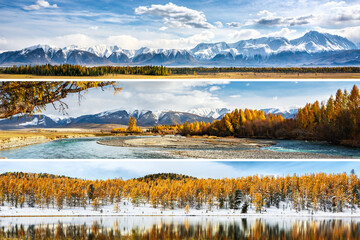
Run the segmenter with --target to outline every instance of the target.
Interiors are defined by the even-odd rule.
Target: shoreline
[[[57,140],[65,139],[78,138],[92,137],[113,136],[109,134],[98,130],[68,129],[37,129],[33,130],[31,129],[27,131],[20,130],[12,131],[0,131],[0,155],[2,150],[9,150],[34,145],[45,143]]]
[[[219,137],[215,138],[209,137],[192,137],[170,136],[166,136],[164,137],[148,138],[116,139],[97,141],[98,144],[117,147],[135,147],[162,148],[167,150],[167,155],[174,158],[178,157],[200,159],[319,159],[350,158],[345,156],[331,155],[317,153],[299,152],[280,152],[262,149],[264,147],[272,146],[277,144],[277,140],[261,139],[239,138],[223,138]]]
[[[102,215],[96,214],[90,215],[92,214],[84,215],[0,215],[1,218],[39,218],[37,217],[46,218],[54,218],[77,217],[79,218],[84,217],[238,217],[242,218],[265,217],[279,217],[290,218],[294,217],[307,218],[333,218],[331,219],[338,218],[360,218],[360,214],[348,215],[344,214],[324,215],[298,214],[290,214],[286,213],[282,214],[262,214],[257,214],[211,214],[208,215],[204,214],[161,214],[155,215],[157,214],[151,215],[132,214],[124,215],[119,214],[117,215],[113,214],[109,215],[104,214]]]
[[[250,208],[248,213],[241,213],[241,210],[225,209],[208,210],[204,208],[198,209],[190,208],[189,213],[185,213],[183,209],[177,208],[172,210],[168,209],[164,210],[160,208],[142,207],[136,207],[130,206],[121,212],[117,213],[114,212],[111,205],[107,205],[96,211],[92,209],[69,208],[60,210],[52,208],[46,209],[26,207],[22,209],[17,208],[13,208],[5,210],[3,208],[0,214],[0,218],[28,218],[45,217],[50,218],[59,217],[239,217],[243,218],[258,217],[291,217],[322,218],[326,217],[331,218],[360,218],[360,209],[353,213],[348,208],[343,212],[334,212],[336,213],[319,211],[311,213],[310,210],[295,211],[290,209],[283,210],[272,207],[260,213],[255,211],[254,208]]]

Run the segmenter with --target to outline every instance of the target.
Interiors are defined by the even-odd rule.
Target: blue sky
[[[90,46],[99,44],[118,45],[125,49],[136,49],[144,46],[156,48],[191,48],[201,42],[215,42],[219,41],[234,42],[242,39],[255,38],[266,36],[282,36],[290,39],[298,37],[310,30],[315,30],[337,34],[348,38],[356,43],[360,43],[360,3],[355,0],[346,1],[332,0],[286,0],[282,1],[272,0],[231,0],[227,1],[207,0],[200,0],[196,1],[182,0],[165,1],[101,0],[74,1],[70,0],[0,0],[0,51],[19,49],[40,43],[61,47],[73,44],[84,46]]]
[[[327,173],[340,173],[344,172],[349,173],[353,168],[358,175],[360,172],[360,162],[342,161],[309,161],[311,162],[286,161],[252,162],[248,161],[224,162],[202,161],[150,161],[152,160],[142,161],[133,160],[129,161],[110,161],[106,160],[96,161],[57,161],[53,160],[45,161],[16,161],[0,161],[0,173],[12,171],[16,171],[57,174],[86,179],[100,179],[119,178],[128,179],[143,176],[148,174],[168,172],[184,174],[200,178],[212,178],[237,177],[253,175],[274,175],[283,176],[296,174],[300,175],[308,173],[326,172]]]
[[[118,109],[132,110],[136,109],[141,110],[150,110],[154,111],[163,110],[171,110],[184,111],[196,108],[227,108],[231,109],[240,108],[262,109],[267,108],[279,108],[283,110],[294,108],[303,107],[306,103],[311,102],[327,100],[331,95],[335,95],[337,89],[346,89],[350,92],[353,85],[356,84],[359,86],[359,82],[346,80],[338,81],[257,81],[225,81],[221,80],[211,81],[194,81],[190,80],[150,81],[145,82],[129,80],[126,81],[122,80],[117,84],[124,89],[117,95],[113,95],[113,90],[109,89],[103,91],[99,89],[92,89],[84,97],[79,104],[77,95],[71,95],[64,100],[70,107],[67,111],[70,116],[75,116],[98,113],[104,111]],[[44,113],[58,115],[59,113],[50,104]]]

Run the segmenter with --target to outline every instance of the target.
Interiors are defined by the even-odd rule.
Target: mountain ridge
[[[0,129],[15,129],[38,128],[77,127],[89,124],[112,124],[127,125],[130,117],[134,117],[137,121],[138,126],[147,127],[159,125],[171,125],[182,124],[187,121],[190,123],[203,121],[206,123],[212,122],[220,118],[227,113],[229,113],[233,110],[226,108],[199,108],[186,111],[160,110],[161,111],[142,110],[132,109],[134,110],[116,109],[93,114],[88,114],[75,117],[57,116],[49,114],[35,114],[31,117],[27,115],[23,116],[12,116],[14,118],[0,119]],[[280,114],[285,118],[293,118],[297,112],[297,108],[282,110],[278,108],[271,108],[267,109],[259,109],[267,113]]]
[[[191,49],[156,49],[145,47],[135,50],[128,50],[116,45],[108,46],[104,44],[100,44],[92,47],[82,47],[71,45],[63,48],[59,48],[48,45],[36,45],[19,50],[0,53],[0,66],[20,65],[67,64],[74,64],[90,66],[105,65],[146,65],[151,64],[155,65],[176,66],[211,66],[215,65],[232,66],[257,66],[262,65],[266,66],[270,65],[277,66],[298,65],[302,66],[313,65],[344,65],[354,63],[351,65],[358,65],[360,51],[356,44],[341,36],[313,31],[309,31],[301,37],[291,40],[281,37],[264,37],[253,39],[241,40],[234,43],[219,42],[215,43],[201,43]],[[357,52],[349,57],[349,51]]]

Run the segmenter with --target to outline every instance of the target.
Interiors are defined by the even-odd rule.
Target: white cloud
[[[219,21],[215,21],[217,22],[214,22],[214,25],[219,28],[222,28],[223,27],[223,23]]]
[[[46,44],[47,44],[53,45],[59,47],[63,47],[71,45],[77,45],[83,47],[88,47],[93,46],[97,44],[97,41],[84,34],[69,34],[71,35],[60,36],[47,40]]]
[[[239,22],[229,22],[231,23],[226,23],[226,25],[229,25],[227,26],[238,28],[243,26],[243,24]]]
[[[116,36],[109,36],[106,40],[106,44],[112,45],[116,45],[120,46],[125,49],[138,49],[138,48],[150,45],[151,41],[145,40],[140,40],[132,36],[128,35],[120,35]]]
[[[98,30],[100,28],[97,26],[90,26],[89,29],[92,30]]]
[[[329,24],[335,24],[354,23],[359,23],[360,19],[360,4],[356,4],[358,5],[352,5],[340,7],[334,7],[332,12],[329,12],[332,14],[329,14],[323,17],[324,21],[328,23]]]
[[[209,88],[210,93],[211,92],[216,91],[222,89],[218,86],[213,86]]]
[[[279,97],[275,96],[274,95],[273,100],[277,101],[279,99],[277,98]]]
[[[4,45],[8,43],[8,41],[4,38],[0,37],[0,45]]]
[[[347,4],[343,1],[338,2],[334,1],[328,1],[330,2],[326,2],[326,3],[322,5],[325,7],[338,7],[346,5]]]
[[[262,17],[261,18],[253,20],[253,24],[263,25],[268,26],[293,26],[306,25],[312,23],[312,21],[311,21],[314,17],[313,15],[309,15],[296,17],[285,17],[277,16],[277,14],[266,10],[262,10],[257,14]]]
[[[207,20],[203,12],[187,8],[188,7],[179,6],[170,2],[168,4],[162,5],[152,4],[151,7],[141,6],[135,9],[135,13],[139,15],[150,15],[155,16],[162,17],[165,24],[171,27],[176,28],[205,28],[207,29],[214,28],[214,26],[207,22]]]
[[[242,96],[240,95],[231,95],[230,98],[240,98]]]
[[[308,15],[288,16],[280,16],[273,12],[266,10],[261,11],[257,14],[260,18],[250,20],[244,25],[261,25],[269,27],[280,26],[295,26],[310,25],[325,26],[334,27],[334,25],[341,25],[358,24],[360,21],[360,4],[348,4],[343,1],[338,2],[334,1],[330,1],[320,5],[314,5],[311,9],[307,11]]]
[[[80,107],[78,103],[77,95],[71,95],[63,100],[70,106],[67,111],[70,116],[77,116],[87,114],[93,114],[108,110],[123,108],[128,109],[153,110],[153,111],[164,110],[185,111],[189,109],[204,107],[219,108],[225,107],[229,104],[217,96],[216,92],[211,92],[209,88],[230,83],[227,81],[194,81],[169,81],[165,82],[119,82],[119,87],[124,88],[119,94],[113,95],[109,90],[103,91],[97,89],[93,89],[82,99]],[[50,105],[45,113],[59,115],[59,113]]]
[[[48,1],[42,0],[38,0],[36,3],[36,4],[23,7],[23,9],[28,10],[38,10],[42,8],[58,8],[57,4],[55,4],[51,5]]]
[[[282,37],[289,38],[297,32],[295,29],[283,28],[281,30],[276,32],[272,32],[266,35],[266,36],[271,37]]]
[[[168,49],[175,48],[182,49],[186,49],[191,48],[200,43],[206,41],[210,41],[214,37],[214,33],[208,30],[206,30],[199,33],[188,37],[172,38],[160,38],[152,40],[141,40],[132,36],[128,35],[110,36],[105,40],[107,44],[113,44],[118,45],[125,49],[138,49],[141,47],[159,48]]]
[[[317,31],[327,33],[338,35],[346,38],[355,43],[360,43],[360,26],[356,26],[354,27],[349,27],[337,29],[324,28],[318,27],[315,28]]]
[[[244,30],[235,31],[229,34],[231,38],[235,39],[236,40],[244,40],[252,38],[257,38],[261,36],[261,33],[258,31],[254,29],[242,29]]]

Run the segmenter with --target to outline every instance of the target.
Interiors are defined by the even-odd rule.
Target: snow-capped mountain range
[[[34,128],[45,128],[68,127],[86,127],[87,125],[100,124],[112,124],[127,125],[130,117],[135,117],[139,126],[171,125],[176,124],[182,124],[187,121],[190,123],[203,121],[206,123],[211,122],[232,111],[232,110],[225,108],[199,108],[186,111],[175,111],[163,110],[159,111],[141,110],[131,110],[119,109],[107,111],[95,114],[84,115],[77,117],[56,116],[44,114],[36,114],[31,117],[27,116],[13,116],[13,118],[4,119],[0,119],[0,129],[11,129]],[[277,108],[262,109],[267,113],[280,114],[285,118],[291,118],[295,116],[297,112],[297,109],[281,110]]]
[[[4,66],[28,64],[77,64],[93,66],[96,65],[146,65],[150,64],[155,65],[180,66],[198,66],[215,65],[228,66],[289,65],[360,65],[360,50],[354,43],[343,37],[314,31],[310,31],[303,36],[299,38],[291,40],[281,37],[265,37],[254,39],[243,40],[233,43],[220,42],[216,43],[201,43],[192,49],[188,50],[184,49],[153,49],[145,47],[135,50],[127,50],[115,45],[114,46],[100,45],[89,47],[70,46],[62,48],[53,47],[46,45],[38,45],[26,48],[21,50],[4,52],[0,54],[0,65]]]

